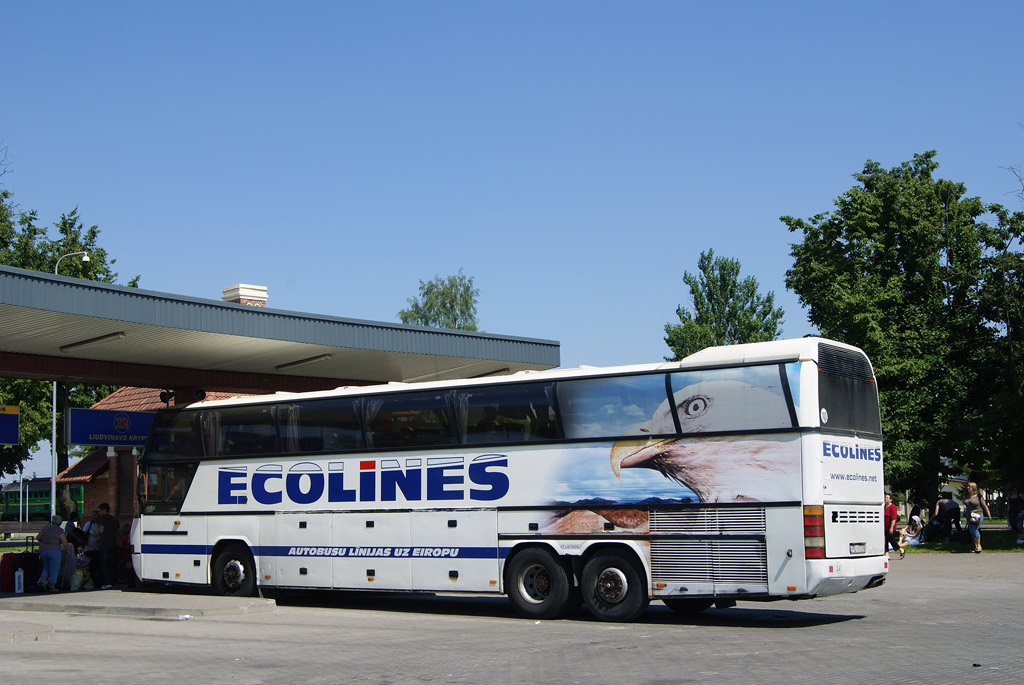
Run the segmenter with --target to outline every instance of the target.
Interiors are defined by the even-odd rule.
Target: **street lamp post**
[[[58,466],[56,436],[57,392],[57,383],[55,379],[52,383],[52,409],[51,442],[51,486],[50,490],[51,508],[51,519],[56,513],[56,479]],[[74,256],[81,256],[83,262],[89,262],[89,256],[87,252],[82,251],[65,254],[59,257],[54,266],[54,275],[57,275],[59,264],[63,259]]]

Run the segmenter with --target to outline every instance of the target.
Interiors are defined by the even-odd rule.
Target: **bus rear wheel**
[[[614,551],[598,552],[587,561],[583,569],[582,582],[583,598],[588,608],[595,617],[604,621],[627,622],[637,618],[648,608],[649,598],[645,581],[645,574],[637,561],[626,554]]]
[[[577,598],[574,605],[578,605],[578,595],[576,595],[572,577],[566,567],[557,556],[547,550],[539,548],[529,548],[518,553],[510,560],[507,576],[506,592],[515,610],[523,617],[537,619],[554,619],[562,617],[574,606],[573,597]]]
[[[255,566],[252,556],[245,545],[238,543],[234,543],[227,546],[218,553],[214,559],[211,571],[214,589],[220,594],[227,596],[251,596],[255,594],[256,585]]]
[[[708,609],[713,605],[714,601],[709,599],[669,597],[662,599],[663,603],[674,612],[682,615],[691,616],[702,612]]]

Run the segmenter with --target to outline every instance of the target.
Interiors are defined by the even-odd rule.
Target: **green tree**
[[[1024,484],[1024,426],[1018,417],[1024,416],[1024,300],[1024,255],[1020,250],[1024,229],[1024,212],[1010,212],[998,205],[989,205],[988,210],[995,219],[995,226],[986,235],[985,253],[982,260],[983,282],[980,298],[980,313],[996,332],[986,356],[985,377],[990,392],[985,410],[973,425],[976,448],[970,464],[978,481],[1005,484]]]
[[[444,278],[437,276],[429,282],[419,281],[419,298],[408,298],[409,308],[399,311],[397,315],[403,324],[412,324],[438,328],[459,329],[469,331],[477,330],[476,312],[479,289],[473,287],[474,278],[465,276],[461,267],[458,273]]]
[[[684,273],[683,280],[688,285],[693,305],[693,313],[681,305],[676,310],[680,323],[665,324],[665,341],[674,355],[670,360],[678,360],[707,347],[723,345],[777,340],[784,310],[774,306],[774,292],[760,295],[758,281],[752,276],[740,279],[740,262],[735,259],[714,256],[713,249],[701,253],[698,263],[698,274]]]
[[[855,177],[859,183],[834,201],[835,210],[806,220],[785,216],[781,218],[791,231],[802,235],[802,241],[792,245],[793,266],[785,280],[809,311],[809,319],[825,336],[858,345],[871,357],[878,381],[886,446],[886,478],[891,486],[931,496],[936,492],[940,473],[959,466],[968,468],[980,458],[977,427],[989,404],[992,372],[989,355],[997,334],[982,312],[984,248],[991,239],[991,230],[981,219],[987,209],[979,198],[967,197],[964,185],[932,177],[938,165],[931,150],[887,171],[870,159]]]
[[[114,283],[118,275],[110,269],[114,261],[98,243],[99,230],[97,226],[85,227],[76,209],[61,216],[55,225],[59,237],[50,239],[45,228],[39,226],[36,211],[16,211],[10,191],[0,188],[0,264],[51,273],[61,256],[77,252],[88,252],[90,259],[87,263],[74,256],[59,263],[60,275]],[[40,441],[51,439],[52,383],[44,381],[0,378],[0,404],[18,405],[20,418],[19,445],[0,446],[0,471],[14,474]],[[62,439],[65,407],[88,407],[111,392],[115,386],[73,384],[58,382],[57,442],[58,471],[68,467],[68,448]],[[65,512],[70,504],[65,487],[62,497]],[[135,276],[128,285],[137,287],[139,277]]]

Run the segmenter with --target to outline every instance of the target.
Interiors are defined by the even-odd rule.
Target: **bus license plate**
[[[866,543],[850,543],[850,554],[866,554]]]

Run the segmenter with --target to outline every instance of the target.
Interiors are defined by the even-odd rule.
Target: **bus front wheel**
[[[626,622],[634,620],[645,611],[649,603],[649,599],[645,581],[645,574],[637,561],[626,554],[611,551],[597,553],[585,563],[582,575],[583,598],[588,608],[596,618],[606,621]]]
[[[238,543],[234,543],[221,550],[214,559],[213,566],[211,570],[214,588],[219,594],[230,596],[254,596],[256,586],[255,565],[251,554],[245,545]]]
[[[523,617],[537,619],[554,619],[562,617],[572,606],[572,599],[574,592],[573,578],[559,558],[547,550],[539,548],[528,548],[515,555],[509,564],[506,592],[515,610]]]

